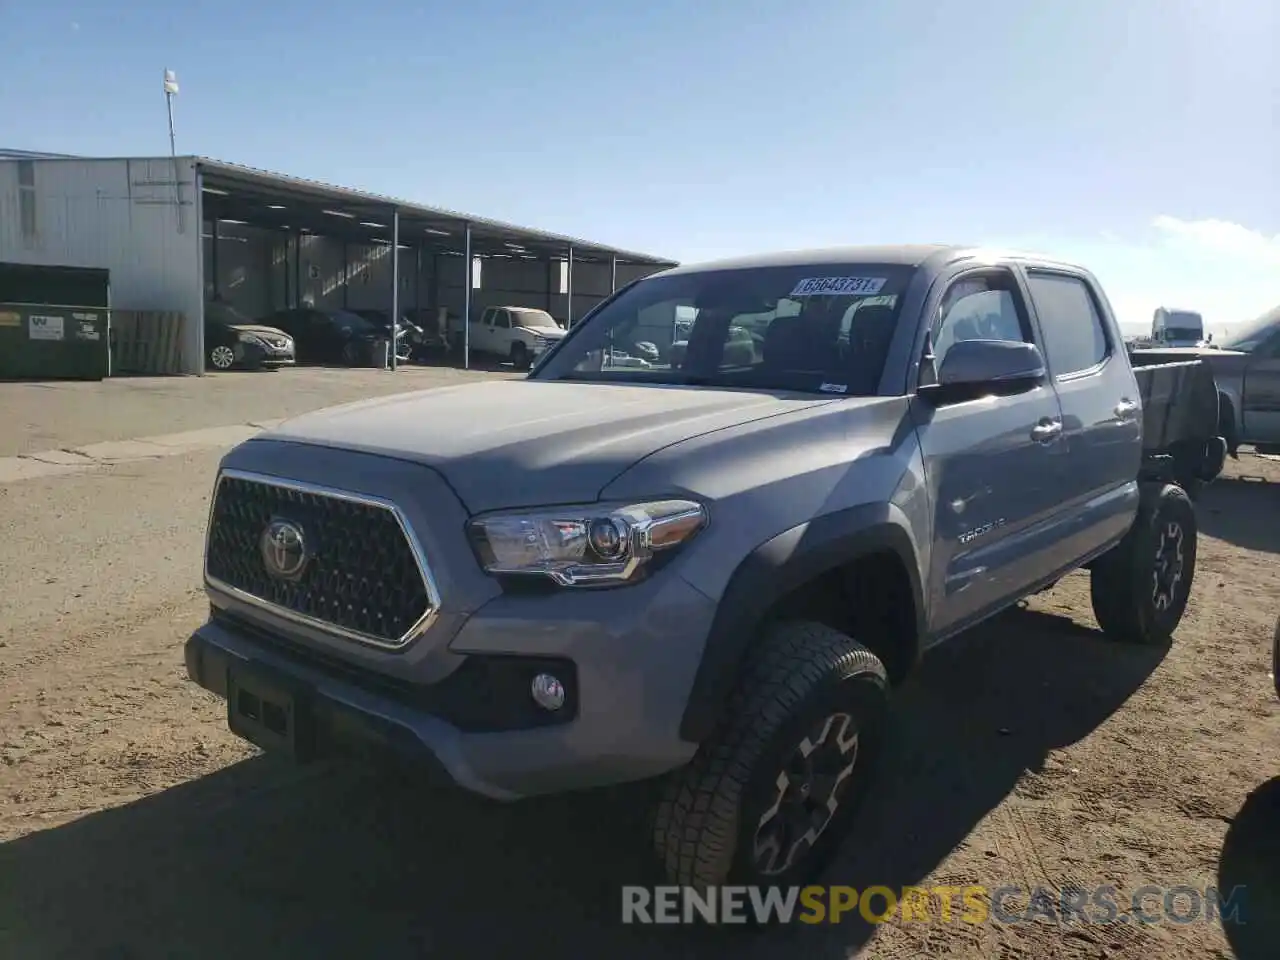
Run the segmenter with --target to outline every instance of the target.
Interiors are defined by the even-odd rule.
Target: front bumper
[[[263,346],[255,343],[243,343],[244,353],[244,364],[252,366],[284,366],[296,364],[295,348],[292,344],[286,347]]]
[[[263,628],[245,619],[243,611],[217,611],[185,644],[186,669],[190,680],[227,701],[228,723],[232,731],[266,749],[277,747],[303,761],[334,755],[390,757],[485,797],[503,800],[632,781],[659,775],[688,761],[697,747],[679,738],[679,723],[714,610],[712,604],[680,578],[672,575],[622,590],[537,597],[499,596],[467,619],[447,647],[462,663],[446,676],[423,683],[382,672]],[[285,741],[254,735],[237,716],[239,687],[283,690],[280,699],[295,716]],[[529,682],[540,671],[554,674],[569,692],[565,706],[552,714],[533,703]],[[414,646],[431,643],[431,631]]]

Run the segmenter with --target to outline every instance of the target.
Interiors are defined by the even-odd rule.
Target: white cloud
[[[1236,223],[1217,219],[1185,220],[1169,215],[1159,215],[1152,222],[1152,226],[1163,233],[1172,244],[1208,253],[1224,255],[1271,266],[1280,266],[1280,234],[1270,236]]]

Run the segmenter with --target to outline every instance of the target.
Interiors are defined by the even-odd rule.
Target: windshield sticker
[[[848,386],[844,384],[836,384],[823,382],[818,388],[820,392],[844,394],[848,392]]]
[[[886,278],[860,277],[819,277],[802,279],[791,292],[790,297],[812,296],[873,295],[878,293],[886,282]]]

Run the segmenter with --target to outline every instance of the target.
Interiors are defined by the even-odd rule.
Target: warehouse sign
[[[36,314],[30,314],[28,321],[28,335],[30,340],[59,341],[64,340],[64,318],[60,316]]]

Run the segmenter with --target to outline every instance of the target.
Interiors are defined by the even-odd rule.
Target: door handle
[[[1060,435],[1062,431],[1062,424],[1060,420],[1043,420],[1031,429],[1031,435],[1032,439],[1040,443],[1046,443],[1054,439]]]
[[[1137,402],[1125,398],[1120,401],[1114,409],[1114,413],[1117,418],[1121,420],[1127,420],[1132,419],[1140,406]]]

